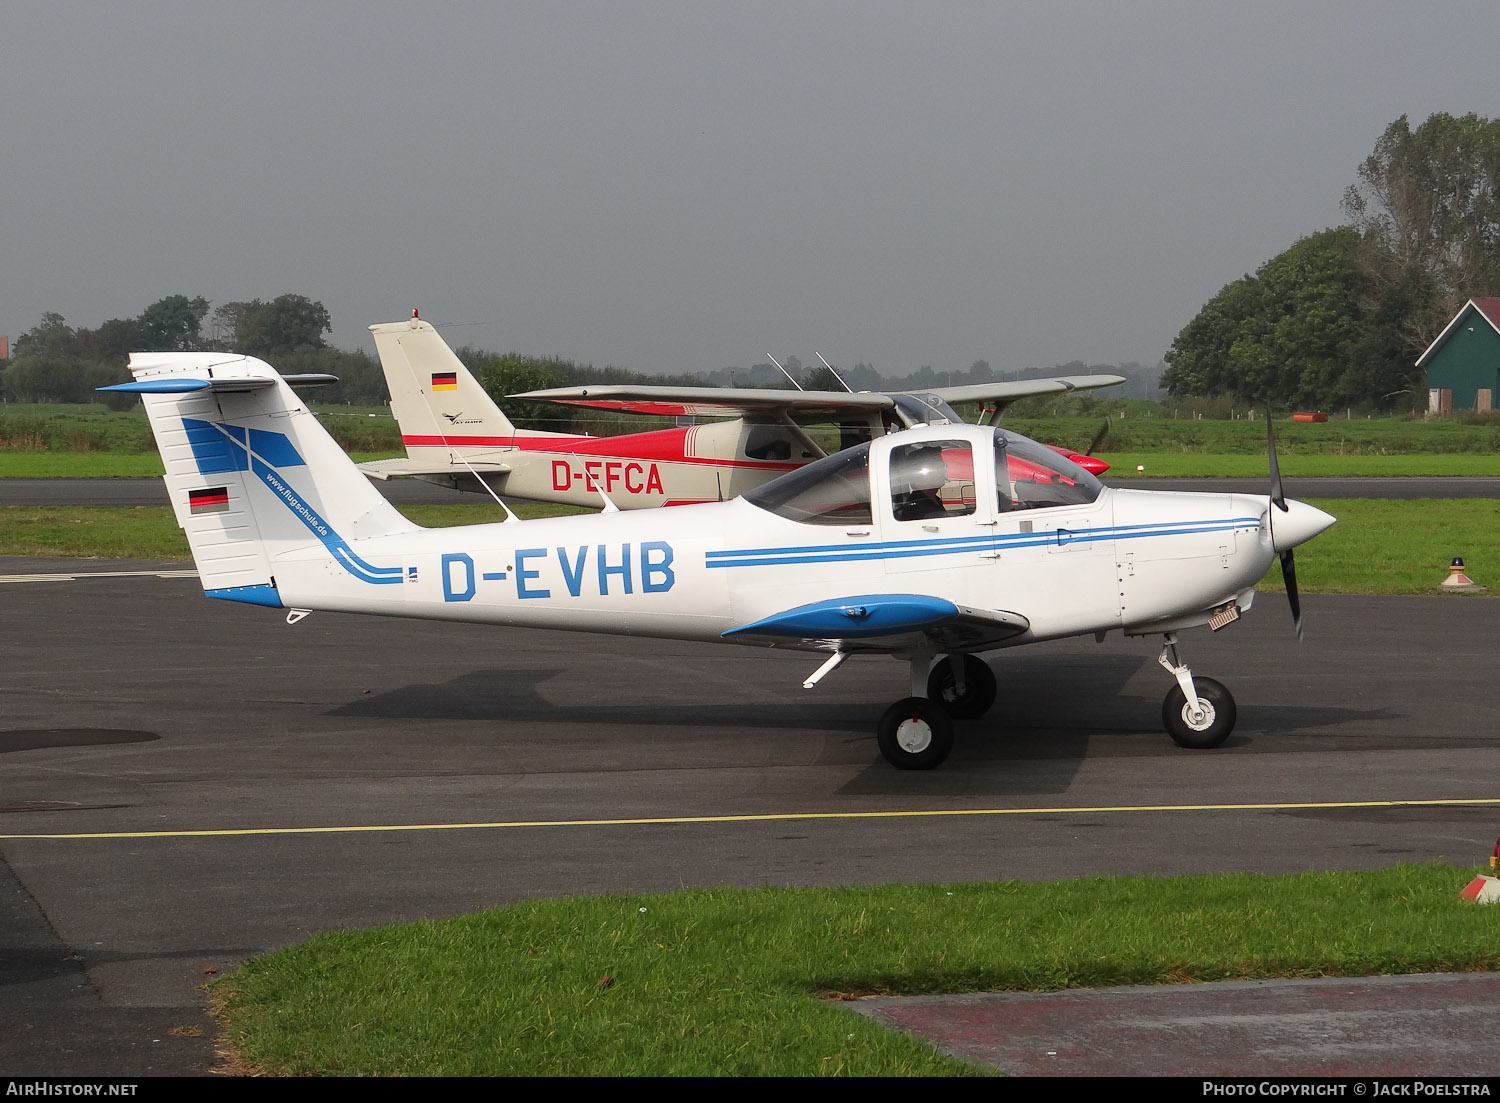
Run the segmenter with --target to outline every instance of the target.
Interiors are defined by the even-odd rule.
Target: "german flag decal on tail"
[[[446,390],[457,390],[457,372],[432,372],[431,377],[431,387],[433,391]]]
[[[218,487],[194,490],[189,491],[190,513],[194,515],[215,512],[225,512],[229,510],[227,487]]]

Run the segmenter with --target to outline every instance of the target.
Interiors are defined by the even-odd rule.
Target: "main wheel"
[[[1206,749],[1219,746],[1233,730],[1237,718],[1236,705],[1230,692],[1219,682],[1210,678],[1193,678],[1201,716],[1195,717],[1180,686],[1174,686],[1164,700],[1162,714],[1165,727],[1172,739],[1180,746],[1196,749]]]
[[[986,712],[992,705],[996,697],[996,680],[993,672],[986,662],[971,654],[960,655],[963,664],[965,691],[961,695],[957,693],[953,665],[953,656],[944,657],[933,669],[928,680],[928,694],[930,699],[940,703],[950,716],[963,719],[975,718]]]
[[[944,761],[952,749],[953,738],[951,721],[944,709],[931,700],[912,697],[897,702],[885,711],[877,726],[877,741],[883,757],[898,769],[932,769]]]

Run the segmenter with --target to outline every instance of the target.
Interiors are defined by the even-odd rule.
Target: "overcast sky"
[[[1156,361],[1209,297],[1307,234],[1341,222],[1339,199],[1385,126],[1404,113],[1414,126],[1435,111],[1500,116],[1494,2],[942,2],[431,2],[165,3],[8,0],[0,49],[0,332],[15,337],[55,310],[77,327],[134,315],[167,294],[201,295],[216,303],[297,292],[324,302],[333,317],[332,344],[374,352],[366,325],[405,318],[416,305],[456,343],[670,373],[750,364],[769,354],[870,363],[886,374],[964,369],[983,358],[1000,371],[1070,362]]]

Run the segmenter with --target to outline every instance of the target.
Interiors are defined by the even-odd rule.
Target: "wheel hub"
[[[932,741],[932,732],[928,723],[916,716],[901,722],[896,733],[896,742],[903,751],[914,754],[920,753],[928,748]]]
[[[1197,711],[1185,703],[1182,710],[1182,717],[1185,724],[1194,731],[1204,731],[1211,727],[1215,719],[1216,714],[1213,705],[1203,698],[1199,698]]]

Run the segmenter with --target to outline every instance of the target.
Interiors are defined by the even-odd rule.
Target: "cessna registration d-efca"
[[[1052,377],[915,392],[814,392],[797,390],[607,386],[536,392],[535,397],[577,405],[644,413],[733,419],[609,437],[593,437],[516,428],[430,324],[414,316],[407,321],[370,326],[408,456],[364,462],[359,468],[373,479],[414,478],[457,489],[539,501],[599,507],[604,496],[617,508],[630,509],[727,500],[827,454],[803,427],[828,422],[840,425],[841,448],[898,429],[942,421],[962,423],[948,402],[984,399],[997,411],[1020,398],[1116,385],[1125,379],[1113,375]]]
[[[1251,603],[1253,588],[1280,554],[1295,617],[1299,617],[1291,549],[1324,531],[1335,519],[1310,505],[1283,499],[1273,458],[1270,496],[1116,490],[1026,437],[992,426],[943,424],[890,434],[816,461],[734,499],[667,510],[623,511],[426,530],[403,518],[369,483],[271,366],[253,358],[211,353],[137,353],[130,360],[135,381],[111,389],[141,393],[166,467],[166,485],[208,596],[287,609],[289,623],[323,610],[791,648],[824,655],[809,688],[853,654],[891,655],[909,666],[910,693],[887,709],[876,728],[881,752],[896,767],[922,769],[939,765],[953,745],[951,716],[978,717],[995,699],[995,677],[978,652],[1110,630],[1165,637],[1160,660],[1173,681],[1162,710],[1169,735],[1185,746],[1221,744],[1236,722],[1234,700],[1220,683],[1193,675],[1178,655],[1177,632],[1190,627],[1228,625]]]

